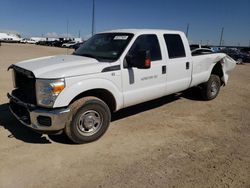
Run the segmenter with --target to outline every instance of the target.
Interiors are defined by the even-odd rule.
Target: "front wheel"
[[[211,100],[215,98],[216,98],[219,93],[221,85],[221,83],[220,78],[216,75],[214,75],[212,74],[207,82],[202,85],[202,96],[204,100]]]
[[[71,113],[71,117],[67,123],[65,128],[65,132],[68,137],[75,143],[81,144],[82,143],[91,142],[96,140],[102,136],[106,131],[109,125],[111,118],[111,114],[109,109],[107,105],[101,100],[95,97],[86,97],[76,101],[71,105],[70,106]]]

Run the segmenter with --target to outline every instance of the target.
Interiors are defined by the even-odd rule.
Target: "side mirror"
[[[136,55],[131,56],[133,55],[127,55],[126,59],[127,63],[127,67],[135,67],[139,69],[149,69],[151,67],[151,63],[150,52],[149,50],[139,50]]]

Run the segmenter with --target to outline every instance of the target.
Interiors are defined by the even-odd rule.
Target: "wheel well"
[[[211,74],[213,74],[219,76],[219,77],[221,81],[222,86],[224,83],[224,81],[222,79],[224,75],[223,73],[222,66],[220,62],[217,62],[213,68]]]
[[[82,93],[76,96],[70,103],[71,104],[77,100],[84,97],[91,96],[96,97],[100,99],[106,103],[112,112],[116,110],[116,101],[114,97],[108,90],[102,89],[92,89],[94,90],[89,90]]]

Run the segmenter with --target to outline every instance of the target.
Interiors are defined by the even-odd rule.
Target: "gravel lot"
[[[74,145],[64,136],[53,136],[39,135],[24,127],[13,118],[8,109],[6,93],[12,89],[11,76],[6,70],[10,64],[26,59],[49,55],[67,53],[66,49],[48,47],[32,45],[12,44],[1,44],[0,49],[0,156],[0,187],[6,188],[11,187],[27,188],[32,187],[130,187],[233,187],[250,187],[250,64],[238,65],[229,79],[228,87],[222,88],[220,95],[214,100],[207,102],[202,101],[196,93],[188,91],[183,93],[173,95],[123,110],[113,115],[113,120],[107,133],[98,141],[82,145]]]

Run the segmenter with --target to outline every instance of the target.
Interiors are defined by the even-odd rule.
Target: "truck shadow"
[[[41,134],[35,132],[28,128],[24,126],[19,122],[16,119],[11,113],[8,107],[8,104],[0,104],[0,131],[2,127],[10,132],[8,136],[9,139],[15,138],[23,141],[27,143],[40,144],[47,144],[51,143],[50,139],[51,140],[58,143],[65,144],[73,144],[67,137],[65,134],[57,135],[49,135],[49,139],[45,136]],[[167,96],[157,99],[143,103],[130,107],[121,110],[117,112],[112,114],[112,122],[131,116],[162,106],[175,101],[181,98],[186,98],[192,100],[201,100],[198,90],[192,90],[188,90],[182,93],[175,94]]]
[[[162,106],[175,101],[176,100],[180,99],[180,95],[178,94],[174,94],[168,96],[162,97],[158,99],[153,100],[139,104],[126,108],[112,114],[112,120],[110,121],[116,121],[125,118],[129,116],[135,115],[143,112],[146,111]]]
[[[3,128],[9,131],[10,133],[8,136],[9,139],[15,138],[19,140],[21,140],[28,143],[41,144],[46,144],[51,143],[46,137],[41,134],[39,134],[22,125],[21,123],[17,121],[13,115],[11,113],[8,107],[8,104],[3,104],[1,105],[0,106],[0,128]]]
[[[202,97],[200,88],[196,87],[195,87],[188,89],[184,91],[181,93],[180,92],[180,97],[183,98],[184,98],[195,101],[204,101],[204,99]]]

